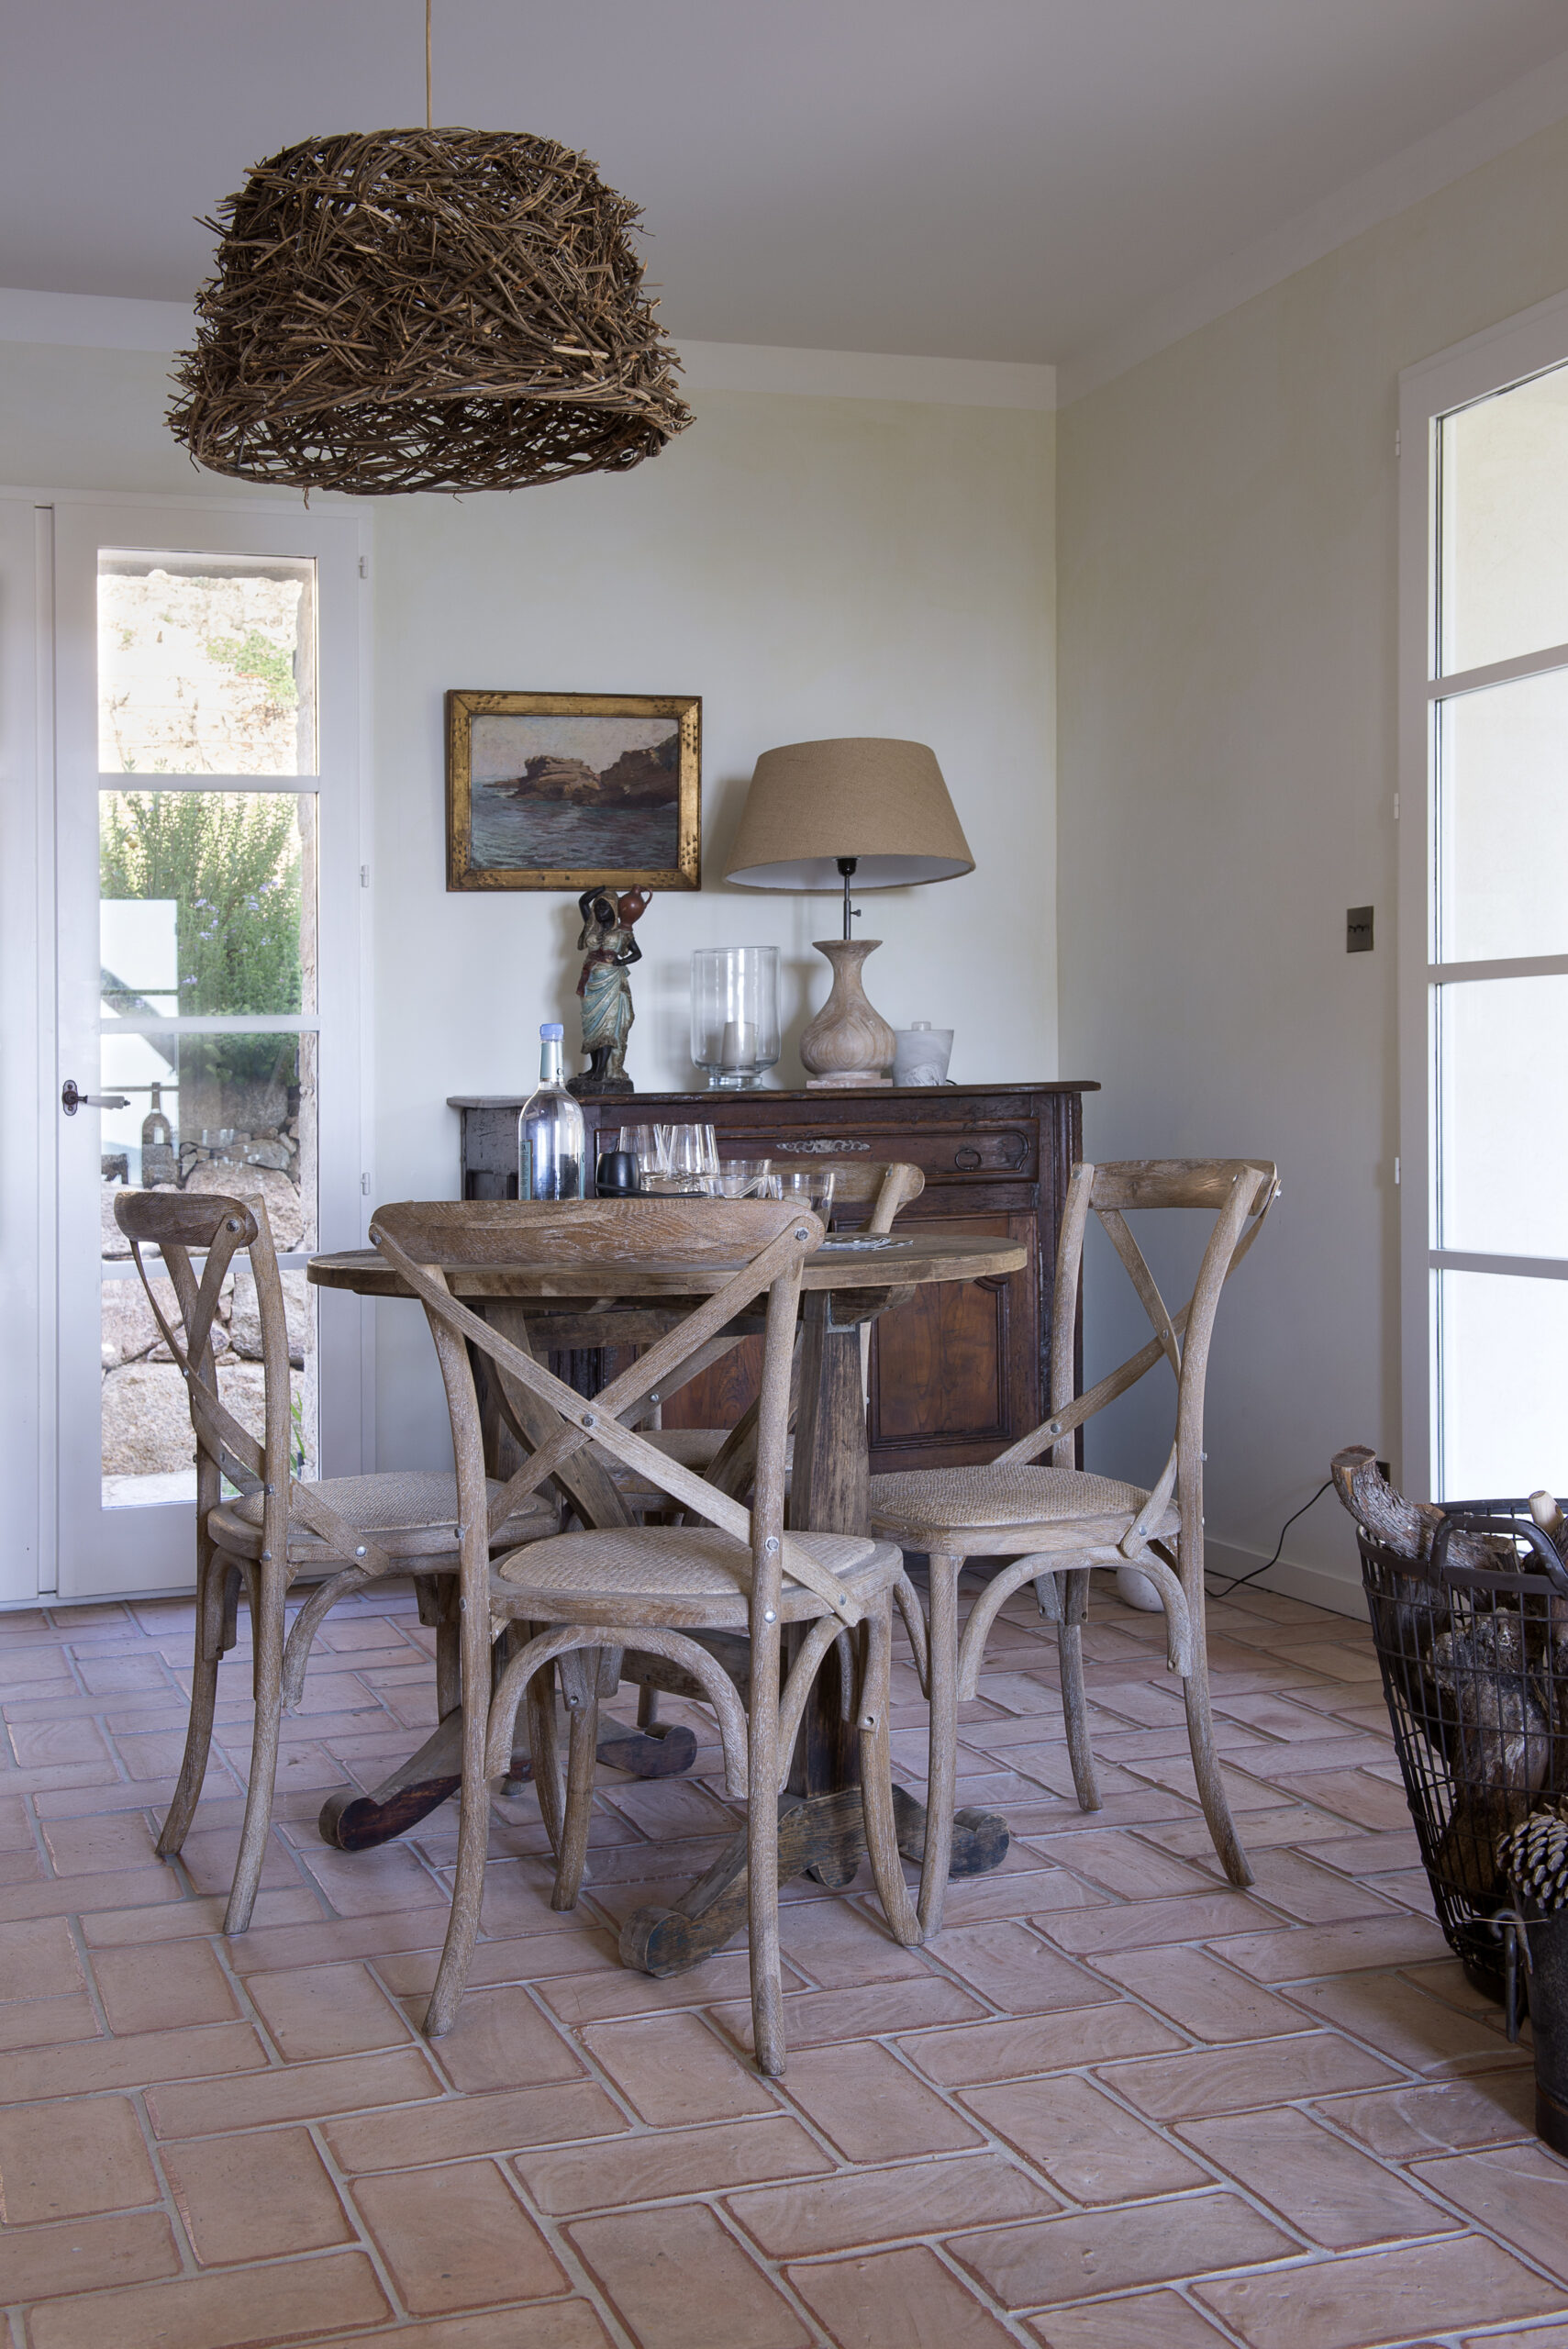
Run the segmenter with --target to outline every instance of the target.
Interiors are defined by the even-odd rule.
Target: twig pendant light
[[[588,159],[546,138],[429,127],[429,11],[427,0],[427,127],[305,140],[262,161],[206,226],[219,238],[217,273],[198,294],[196,349],[181,356],[169,425],[204,467],[231,476],[364,495],[512,488],[593,471],[623,471],[656,453],[692,420],[673,380],[680,362],[642,288],[642,266],[628,239],[640,209],[605,185]]]

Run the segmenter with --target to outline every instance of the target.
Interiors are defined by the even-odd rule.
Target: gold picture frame
[[[701,885],[701,696],[562,694],[451,689],[445,695],[447,890],[582,890],[592,885],[696,890]]]

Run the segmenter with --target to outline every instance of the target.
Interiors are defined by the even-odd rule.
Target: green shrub
[[[291,794],[156,792],[103,794],[100,828],[101,894],[106,898],[174,900],[177,906],[178,1010],[183,1015],[275,1015],[302,1008],[302,974],[299,937],[303,870],[296,801]],[[202,1056],[214,1078],[267,1079],[294,1053],[292,1037],[204,1038]]]

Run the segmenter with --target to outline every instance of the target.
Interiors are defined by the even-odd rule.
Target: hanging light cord
[[[426,0],[425,16],[425,51],[427,102],[427,131],[433,129],[432,86],[432,0]]]
[[[1279,1561],[1285,1534],[1291,1526],[1313,1506],[1330,1487],[1333,1481],[1331,1476],[1322,1484],[1306,1504],[1286,1520],[1281,1529],[1274,1553],[1263,1564],[1243,1575],[1227,1581],[1223,1589],[1215,1595],[1223,1598],[1270,1571]]]

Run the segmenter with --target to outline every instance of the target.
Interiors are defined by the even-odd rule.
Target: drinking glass
[[[796,1200],[809,1207],[826,1221],[831,1206],[835,1179],[834,1169],[815,1166],[789,1169],[770,1177],[770,1196]]]
[[[639,1189],[651,1189],[654,1178],[668,1173],[668,1158],[664,1137],[670,1130],[651,1125],[619,1128],[616,1147],[631,1155],[636,1165]]]
[[[748,1160],[720,1159],[718,1163],[717,1195],[730,1199],[766,1197],[771,1163],[768,1159]]]

